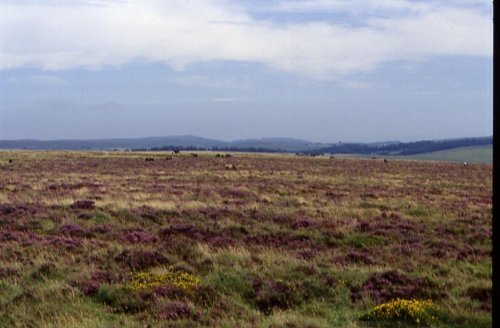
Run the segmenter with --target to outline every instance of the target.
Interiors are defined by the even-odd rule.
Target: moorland
[[[0,156],[0,327],[416,327],[491,327],[492,217],[492,166],[488,164],[463,164],[401,160],[314,157],[233,153],[229,155],[208,152],[171,154],[166,152],[81,152],[1,151]]]

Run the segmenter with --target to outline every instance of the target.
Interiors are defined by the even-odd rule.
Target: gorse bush
[[[131,285],[132,289],[137,290],[151,289],[155,287],[166,286],[173,286],[181,289],[186,291],[190,291],[200,284],[200,278],[189,273],[173,269],[174,268],[170,267],[168,272],[160,274],[149,273],[145,272],[135,273],[132,276],[132,280]]]
[[[360,319],[367,321],[384,322],[395,321],[397,322],[401,321],[421,326],[430,326],[437,321],[437,317],[438,307],[430,300],[417,300],[413,299],[411,300],[398,299],[378,305]]]

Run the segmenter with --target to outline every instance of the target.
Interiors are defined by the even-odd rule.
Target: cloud
[[[356,12],[358,15],[362,13],[386,13],[393,14],[400,11],[410,11],[415,12],[427,10],[432,4],[427,2],[417,1],[395,0],[291,0],[289,1],[279,1],[268,5],[266,10],[278,12],[289,12],[300,13],[323,12],[336,13],[340,12],[344,13],[349,12]],[[258,8],[254,8],[254,10],[258,10]]]
[[[486,12],[491,12],[492,8],[492,1],[484,0],[454,0],[452,4],[449,0],[350,0],[284,0],[280,1],[269,1],[266,5],[262,6],[261,4],[247,7],[252,11],[259,12],[280,12],[284,13],[288,12],[297,13],[333,13],[352,14],[356,16],[369,15],[385,16],[394,17],[394,15],[413,14],[423,13],[433,11],[442,8],[446,8],[451,5],[455,8],[473,8],[477,10],[481,9]]]
[[[105,66],[118,66],[139,60],[164,63],[177,70],[183,70],[191,64],[210,61],[237,61],[259,63],[272,68],[317,79],[332,79],[339,76],[368,71],[390,61],[423,59],[435,56],[492,56],[492,17],[486,6],[465,5],[466,1],[458,1],[455,8],[440,1],[381,1],[369,0],[363,26],[349,21],[308,21],[286,24],[277,19],[257,19],[245,5],[238,6],[227,0],[211,0],[199,1],[173,0],[167,1],[156,0],[92,1],[4,2],[0,2],[0,69],[12,69],[24,67],[40,67],[46,70],[58,70],[78,68],[99,69]],[[329,7],[331,11],[354,10],[362,1],[313,0],[309,1],[274,1],[274,10],[304,11]],[[391,12],[398,11],[398,15],[378,15],[369,13]]]

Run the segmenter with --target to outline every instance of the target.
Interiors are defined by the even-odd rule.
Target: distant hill
[[[404,143],[400,142],[394,143],[376,143],[372,144],[354,143],[341,143],[315,150],[318,153],[343,154],[385,155],[401,155],[405,156],[451,149],[465,147],[491,145],[493,144],[493,137],[480,137],[476,138],[468,138],[437,140],[427,140]]]
[[[466,138],[445,140],[428,140],[404,143],[395,141],[391,141],[371,143],[317,143],[304,140],[289,138],[269,138],[236,140],[231,142],[188,135],[174,136],[139,138],[80,140],[0,140],[0,149],[63,150],[111,150],[115,149],[138,150],[168,150],[175,149],[198,150],[233,151],[264,152],[293,152],[312,155],[325,153],[334,154],[352,154],[392,156],[405,156],[432,152],[464,147],[492,145],[493,137]]]
[[[188,149],[211,150],[241,150],[258,151],[260,150],[282,152],[308,151],[323,147],[329,146],[330,144],[312,142],[303,140],[287,138],[274,138],[254,139],[238,140],[230,142],[213,139],[209,139],[191,135],[176,136],[137,138],[103,139],[85,140],[0,140],[0,149],[20,149],[43,150],[104,150],[121,149],[144,150]]]
[[[223,141],[188,135],[184,136],[153,137],[143,138],[131,138],[109,139],[79,140],[52,140],[48,141],[42,140],[0,140],[0,149],[22,149],[45,150],[100,150],[123,149],[130,149],[141,148],[148,149],[156,147],[162,147],[166,145],[173,145],[183,147],[193,146],[197,147],[208,148],[219,146],[227,146],[230,144]]]
[[[492,145],[488,145],[484,146],[478,146],[464,147],[445,150],[408,156],[405,158],[423,160],[444,161],[457,162],[480,163],[492,163],[493,159],[493,149]]]
[[[282,150],[293,152],[296,151],[301,151],[314,150],[326,146],[326,144],[319,143],[315,143],[308,141],[298,139],[288,138],[263,138],[261,139],[255,139],[237,140],[230,143],[230,147],[243,148],[260,148]]]

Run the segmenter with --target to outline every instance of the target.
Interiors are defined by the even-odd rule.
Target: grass
[[[458,162],[479,163],[492,163],[493,157],[493,148],[490,144],[489,146],[480,146],[464,147],[453,149],[441,151],[427,153],[409,156],[406,158],[413,159],[421,160],[444,161]]]
[[[491,327],[491,164],[478,164],[467,166],[446,162],[388,161],[347,158],[316,158],[238,153],[229,158],[216,158],[214,153],[202,153],[196,158],[181,153],[166,161],[166,153],[2,151],[0,157],[0,327],[387,327],[410,327],[428,325],[434,327]],[[381,316],[381,309],[395,310],[391,315]],[[234,164],[238,170],[225,170],[225,164]]]
[[[492,145],[488,145],[484,146],[477,146],[463,147],[446,150],[424,153],[413,155],[393,155],[395,156],[387,155],[374,155],[352,154],[337,154],[336,156],[340,158],[359,158],[377,160],[385,159],[400,160],[423,161],[431,161],[452,162],[463,163],[463,162],[479,164],[492,164],[493,158],[493,149]]]

